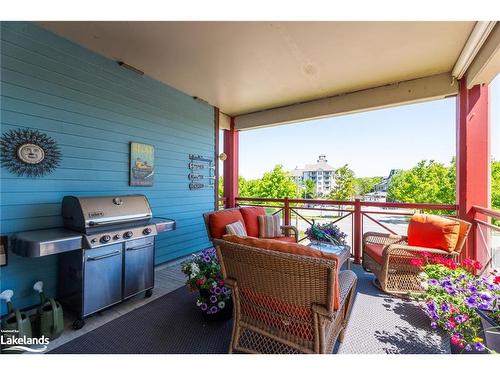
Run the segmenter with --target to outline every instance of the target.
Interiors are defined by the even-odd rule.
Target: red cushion
[[[244,222],[241,214],[239,210],[223,210],[211,214],[208,221],[209,223],[210,233],[213,238],[219,239],[226,234],[226,225],[231,224],[237,221]]]
[[[364,247],[364,252],[379,264],[382,264],[383,251],[385,246],[382,244],[380,244],[366,243]]]
[[[282,236],[273,238],[272,239],[280,241],[285,242],[295,243],[295,237],[287,236]]]
[[[457,221],[435,215],[414,214],[411,219],[408,228],[408,245],[439,249],[445,250],[450,252],[454,251],[459,237],[460,225]]]
[[[265,215],[266,213],[264,207],[240,207],[240,211],[244,221],[248,236],[255,237],[259,237],[259,229],[258,216]]]

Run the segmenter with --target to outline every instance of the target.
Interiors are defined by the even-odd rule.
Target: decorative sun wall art
[[[61,153],[56,141],[45,134],[33,129],[17,129],[15,130],[10,130],[2,134],[0,141],[0,160],[3,166],[11,172],[19,176],[36,177],[40,177],[53,172],[59,164],[61,157]]]

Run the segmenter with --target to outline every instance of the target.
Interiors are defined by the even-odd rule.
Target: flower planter
[[[483,330],[482,334],[485,340],[485,344],[489,349],[494,351],[500,354],[500,332],[499,325],[494,322],[483,310],[477,310],[478,313],[481,319],[482,328]]]
[[[219,309],[216,313],[209,313],[207,309],[206,311],[201,310],[202,316],[205,321],[209,322],[224,321],[228,320],[232,318],[233,306],[233,302],[231,296],[226,302],[225,300],[225,305],[223,309]],[[208,299],[210,295],[209,291],[205,289],[199,289],[200,297]]]

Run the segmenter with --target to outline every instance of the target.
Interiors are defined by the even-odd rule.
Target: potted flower
[[[186,285],[193,291],[197,291],[200,293],[196,303],[206,320],[220,320],[229,319],[232,314],[232,307],[231,290],[224,285],[224,281],[222,277],[220,265],[217,258],[215,248],[204,249],[200,254],[194,254],[190,260],[181,264],[181,270],[187,277]]]
[[[451,259],[426,253],[421,253],[420,257],[412,259],[411,264],[422,269],[420,276],[422,286],[425,292],[415,296],[419,300],[424,311],[432,319],[430,324],[433,329],[442,328],[450,337],[452,353],[483,352],[494,353],[500,351],[498,344],[499,333],[500,285],[500,278],[494,270],[489,276],[477,276],[473,273],[482,268],[479,262],[468,259],[463,260],[460,264]]]
[[[305,234],[310,241],[322,242],[326,242],[331,243],[338,246],[346,245],[345,239],[347,235],[346,233],[342,232],[338,226],[331,223],[319,224],[315,224],[315,220],[312,220],[312,226],[305,230]]]

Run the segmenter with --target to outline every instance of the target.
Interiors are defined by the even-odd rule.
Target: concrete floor
[[[153,291],[153,295],[149,298],[145,298],[143,293],[133,297],[128,300],[121,303],[85,319],[86,325],[79,330],[74,330],[72,326],[75,316],[65,310],[65,329],[61,336],[48,344],[47,352],[59,346],[101,326],[116,318],[148,303],[183,286],[186,280],[185,276],[180,269],[180,264],[185,258],[158,266],[155,270],[155,287]]]

